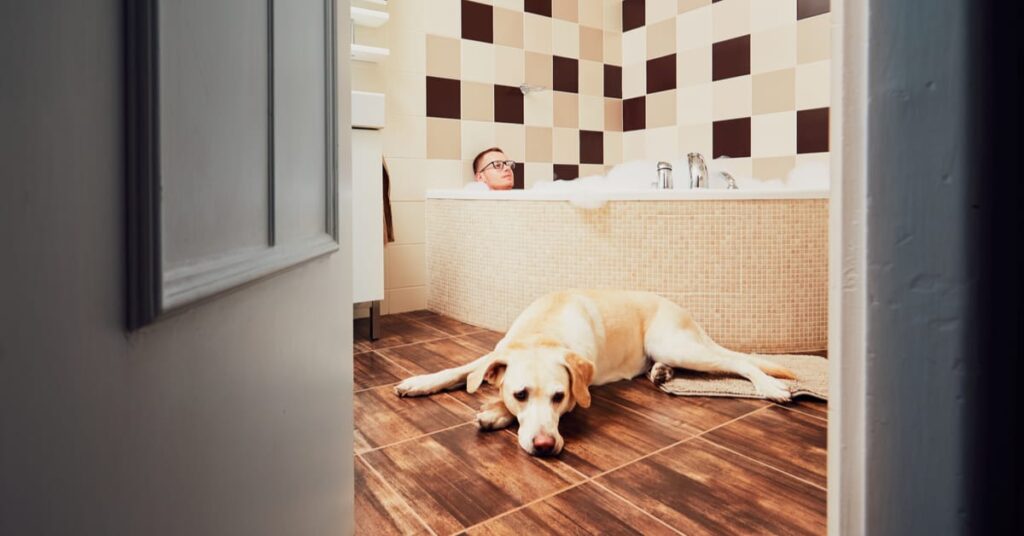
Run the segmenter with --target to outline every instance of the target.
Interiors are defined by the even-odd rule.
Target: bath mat
[[[755,390],[752,383],[747,379],[728,374],[699,372],[677,368],[672,379],[660,385],[660,389],[670,394],[684,396],[713,396],[763,399],[764,397]],[[754,354],[758,357],[775,362],[788,368],[796,375],[796,380],[781,380],[789,385],[794,397],[804,395],[824,400],[828,400],[828,360],[823,357],[811,355],[784,355]]]

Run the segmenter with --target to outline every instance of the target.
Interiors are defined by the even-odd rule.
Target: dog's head
[[[593,375],[593,364],[563,347],[513,348],[492,352],[491,358],[467,377],[467,392],[474,393],[484,380],[499,387],[502,401],[519,422],[518,438],[520,446],[532,455],[554,455],[560,453],[565,443],[558,431],[558,423],[561,416],[574,408],[576,403],[585,408],[590,406],[591,399],[588,387]]]

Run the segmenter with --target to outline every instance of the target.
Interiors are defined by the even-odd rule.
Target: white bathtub
[[[589,203],[606,200],[600,208],[586,209],[568,202],[580,194],[563,189],[537,189],[495,192],[464,189],[428,191],[426,201],[428,290],[428,308],[469,323],[501,331],[506,330],[518,313],[540,294],[566,288],[619,288],[653,291],[670,298],[691,311],[712,337],[722,344],[742,351],[793,352],[824,350],[827,346],[827,263],[828,191],[819,190],[667,190],[611,191],[585,194]]]

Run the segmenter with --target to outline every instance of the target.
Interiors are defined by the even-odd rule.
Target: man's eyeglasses
[[[479,172],[483,172],[491,168],[496,170],[500,170],[506,168],[510,170],[514,170],[516,164],[515,161],[509,160],[502,161],[498,160],[490,163],[481,168]]]

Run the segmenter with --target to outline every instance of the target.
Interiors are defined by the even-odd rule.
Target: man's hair
[[[484,150],[477,155],[474,159],[472,165],[474,175],[479,172],[478,165],[479,167],[479,163],[485,155],[491,152],[500,152],[505,153],[502,149],[498,147],[491,147]]]

